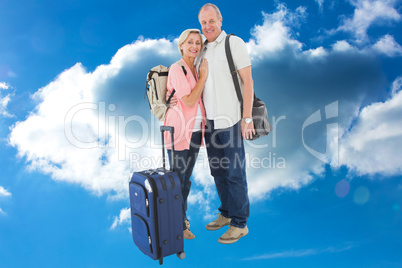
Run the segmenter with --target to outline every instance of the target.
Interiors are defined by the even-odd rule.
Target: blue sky
[[[249,49],[256,95],[266,102],[275,131],[268,136],[247,145],[248,181],[252,213],[248,223],[250,234],[234,245],[221,245],[217,241],[224,230],[211,232],[204,226],[215,217],[219,203],[202,149],[194,174],[188,213],[195,239],[185,243],[186,259],[180,260],[174,256],[164,259],[165,267],[203,267],[220,265],[224,267],[401,267],[402,229],[402,90],[402,6],[399,0],[347,0],[253,1],[240,1],[217,1],[223,16],[223,30],[242,37]],[[185,28],[200,28],[197,19],[198,10],[206,2],[196,1],[129,3],[125,1],[19,1],[1,0],[0,6],[0,262],[2,267],[118,267],[159,266],[135,247],[131,237],[128,192],[128,178],[132,172],[161,164],[158,125],[150,114],[144,95],[145,75],[151,67],[158,64],[168,65],[178,59],[177,38]]]

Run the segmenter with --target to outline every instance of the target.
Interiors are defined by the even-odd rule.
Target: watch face
[[[245,118],[245,120],[244,121],[248,124],[252,122],[252,118]]]

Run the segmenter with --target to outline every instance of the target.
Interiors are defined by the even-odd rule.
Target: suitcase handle
[[[174,127],[170,126],[162,126],[160,127],[162,139],[162,152],[163,168],[166,169],[165,160],[165,150],[164,133],[165,131],[169,131],[171,134],[172,154],[172,164],[170,168],[171,171],[174,171],[174,133]]]

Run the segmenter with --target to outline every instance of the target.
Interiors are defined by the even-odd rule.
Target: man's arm
[[[239,74],[243,84],[243,118],[251,118],[252,116],[252,109],[254,94],[253,86],[253,82],[251,70],[251,66],[250,66],[237,70]],[[241,119],[241,127],[243,139],[250,139],[255,132],[253,122],[246,124],[243,119],[242,121]]]

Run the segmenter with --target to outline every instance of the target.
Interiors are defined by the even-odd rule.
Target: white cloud
[[[319,47],[315,49],[310,49],[310,50],[303,52],[307,55],[311,57],[317,58],[326,56],[327,55],[327,51],[322,47]]]
[[[386,35],[380,39],[373,47],[373,49],[390,57],[402,55],[402,49],[401,45],[396,42],[393,36],[389,35]]]
[[[130,208],[125,208],[121,210],[119,216],[116,216],[112,225],[110,228],[110,230],[112,230],[116,229],[117,226],[126,225],[124,224],[129,224],[131,220],[131,212]]]
[[[352,18],[344,18],[341,25],[336,31],[344,31],[352,33],[356,39],[357,42],[364,42],[368,41],[367,31],[369,27],[375,24],[380,24],[387,23],[395,21],[397,22],[401,20],[401,16],[395,8],[396,0],[348,0],[355,8],[354,13]]]
[[[0,89],[8,89],[10,87],[9,84],[8,84],[4,82],[0,82]]]
[[[295,12],[292,12],[286,8],[286,6],[282,4],[278,4],[276,12],[272,14],[262,13],[264,18],[263,25],[256,25],[251,32],[253,37],[248,44],[251,59],[259,59],[268,54],[273,56],[278,52],[283,50],[288,47],[297,51],[302,48],[302,44],[298,41],[292,38],[292,31],[290,26],[296,27],[307,17],[306,9],[302,7],[297,8]]]
[[[309,157],[305,150],[300,149],[288,154],[285,150],[277,150],[282,153],[275,154],[258,151],[250,151],[253,156],[250,156],[250,165],[252,165],[252,159],[261,159],[261,166],[257,169],[249,167],[247,171],[249,187],[249,194],[252,201],[266,199],[273,189],[289,189],[296,190],[312,181],[315,175],[319,175],[323,173],[323,163],[311,157]],[[267,149],[267,151],[274,150],[272,149]]]
[[[10,95],[9,93],[8,95],[2,98],[0,98],[0,115],[3,115],[5,117],[12,117],[12,115],[8,113],[6,109],[9,102],[11,100]]]
[[[355,246],[351,245],[345,245],[347,246],[339,247],[330,247],[323,249],[310,249],[292,250],[273,253],[270,253],[258,256],[243,259],[244,261],[257,260],[269,259],[288,258],[295,258],[311,256],[327,253],[336,253],[346,251],[351,249]]]
[[[33,99],[38,103],[35,110],[31,113],[25,121],[17,122],[11,129],[9,140],[10,144],[18,149],[18,156],[26,158],[30,168],[51,175],[52,179],[81,184],[85,188],[99,195],[107,193],[123,196],[127,194],[128,177],[131,173],[130,160],[137,157],[142,160],[144,165],[150,164],[144,160],[156,161],[156,147],[149,137],[150,131],[145,120],[150,117],[146,104],[142,107],[133,105],[138,95],[143,96],[143,86],[139,87],[132,85],[134,79],[138,80],[137,85],[143,84],[146,71],[141,68],[141,73],[135,74],[133,69],[138,68],[138,64],[150,55],[154,57],[163,57],[159,53],[166,54],[166,50],[171,49],[169,56],[174,57],[177,53],[173,42],[162,39],[137,41],[120,49],[108,65],[101,65],[92,73],[87,72],[80,63],[63,72],[52,82],[39,90],[33,95]],[[140,113],[147,114],[146,119],[139,116]],[[142,90],[136,93],[133,89]],[[127,97],[123,94],[132,94]],[[132,128],[138,131],[133,133]]]
[[[324,0],[316,0],[314,1],[318,4],[319,8],[319,11],[322,12],[323,10],[323,6]]]
[[[7,110],[8,103],[10,102],[11,98],[13,95],[12,93],[5,96],[1,93],[1,90],[8,90],[10,87],[10,85],[4,82],[0,82],[0,116],[1,115],[5,117],[12,117],[12,116]]]
[[[207,152],[205,147],[201,147],[199,153],[196,164],[194,168],[195,169],[194,180],[198,183],[206,187],[210,187],[215,185],[214,182],[213,178],[210,174],[210,171],[208,163]]]
[[[210,194],[205,194],[204,190],[201,191],[197,190],[192,190],[192,191],[188,197],[188,209],[187,216],[191,221],[191,211],[194,210],[198,210],[200,213],[199,208],[202,208],[203,219],[206,221],[209,221],[215,218],[216,218],[215,209],[215,208],[211,206],[212,204],[211,200],[214,200],[211,196]],[[207,188],[210,192],[215,191],[214,188]]]
[[[3,197],[10,197],[12,194],[1,186],[0,187],[0,198]],[[0,210],[0,215],[7,215],[2,209],[1,207]]]
[[[5,189],[3,188],[5,187],[0,186],[0,197],[8,197],[12,195],[10,192]]]
[[[334,51],[345,52],[345,51],[349,51],[355,48],[351,46],[347,41],[343,40],[340,41],[337,41],[332,47]]]
[[[391,93],[393,97],[396,93],[397,93],[401,91],[402,87],[402,77],[398,77],[393,83],[391,89]]]
[[[188,208],[190,212],[193,208],[202,207],[204,211],[203,213],[204,215],[203,217],[205,221],[215,218],[215,207],[212,206],[213,201],[218,199],[217,198],[216,190],[213,178],[210,174],[206,149],[201,147],[198,157],[194,170],[192,179],[193,183],[192,185],[197,185],[201,187],[201,191],[199,188],[192,187],[192,188],[188,197]]]
[[[401,165],[402,159],[402,91],[400,91],[401,76],[394,83],[393,94],[390,99],[384,102],[373,103],[363,108],[356,118],[355,122],[350,129],[343,136],[340,141],[340,150],[339,155],[340,163],[358,174],[371,174],[398,175],[402,174],[402,169]]]
[[[310,155],[307,151],[306,146],[321,147],[318,154],[330,164],[332,152],[337,152],[338,139],[338,126],[342,129],[349,125],[353,115],[362,101],[360,85],[364,85],[367,94],[378,89],[380,79],[379,70],[373,69],[376,64],[371,55],[364,50],[359,50],[345,41],[337,41],[330,50],[320,47],[303,51],[302,44],[292,36],[292,27],[299,27],[298,23],[302,22],[306,16],[305,9],[299,8],[297,12],[292,12],[282,5],[278,5],[278,11],[272,14],[264,14],[264,21],[261,26],[257,25],[252,31],[252,39],[247,43],[252,56],[253,72],[253,78],[257,96],[268,102],[268,111],[276,111],[276,121],[281,115],[287,118],[276,127],[278,133],[274,132],[262,140],[271,146],[265,149],[257,149],[250,146],[245,150],[249,154],[247,176],[251,201],[265,199],[275,189],[299,189],[312,181],[314,177],[322,175],[325,170],[325,163]],[[319,121],[316,126],[312,125],[313,132],[307,129],[307,146],[302,145],[301,133],[303,123],[314,111],[312,107],[323,110],[324,106],[333,102],[339,100],[339,114],[336,118],[337,128],[331,128],[324,123],[325,119]],[[257,160],[257,166],[253,166],[253,160]],[[284,108],[283,103],[288,104]],[[353,79],[344,79],[348,77]]]

